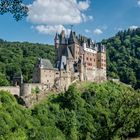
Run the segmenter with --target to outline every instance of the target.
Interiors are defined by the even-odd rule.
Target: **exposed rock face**
[[[46,97],[47,97],[47,93],[39,93],[37,94],[30,94],[26,96],[19,96],[21,97],[17,96],[16,95],[17,102],[22,105],[28,108],[30,108],[34,106],[36,104],[42,100]]]

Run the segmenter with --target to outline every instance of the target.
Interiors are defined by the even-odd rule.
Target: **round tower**
[[[55,49],[56,61],[55,59],[56,63],[59,61],[60,57],[60,42],[58,34],[56,32],[56,34],[54,41],[55,45]]]
[[[31,84],[22,84],[21,87],[20,91],[21,89],[20,93],[20,96],[27,96],[31,94]]]

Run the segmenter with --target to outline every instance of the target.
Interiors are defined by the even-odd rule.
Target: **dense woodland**
[[[132,85],[135,89],[140,88],[140,28],[135,29],[137,30],[131,30],[131,29],[124,31],[120,31],[116,36],[109,39],[103,41],[103,42],[106,46],[107,50],[107,72],[109,77],[118,78],[123,82]]]
[[[32,75],[34,67],[35,64],[38,58],[46,58],[50,59],[53,64],[54,62],[54,48],[55,47],[41,44],[36,44],[24,42],[25,43],[15,42],[9,42],[1,40],[0,41],[0,84],[1,86],[8,85],[12,84],[13,75],[22,73],[24,78],[24,82],[32,82]]]
[[[96,84],[92,83],[92,84],[79,85],[75,86],[72,85],[67,92],[57,95],[51,95],[46,99],[31,109],[27,109],[23,107],[18,104],[13,96],[5,92],[0,91],[0,140],[122,140],[128,137],[133,137],[140,136],[140,97],[140,93],[134,90],[134,89],[122,84],[118,84],[110,82],[106,82],[108,83]]]

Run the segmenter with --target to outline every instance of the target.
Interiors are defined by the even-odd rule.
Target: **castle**
[[[51,64],[50,60],[46,59],[38,59],[38,60],[34,68],[33,76],[33,80],[32,83],[23,83],[23,76],[21,75],[15,75],[13,81],[13,82],[15,86],[5,87],[0,87],[0,90],[5,90],[10,92],[11,94],[23,97],[26,97],[31,95],[31,93],[37,92],[46,93],[50,90],[53,89],[57,91],[63,91],[67,90],[70,85],[78,81],[83,81],[100,82],[105,81],[107,80],[106,75],[106,51],[105,46],[99,43],[95,43],[90,39],[80,35],[78,37],[75,32],[71,31],[69,37],[65,35],[65,31],[62,31],[61,34],[56,34],[54,41],[55,43],[55,54],[56,52],[55,67]]]
[[[38,61],[35,67],[33,75],[33,83],[37,83],[46,84],[50,88],[54,88],[59,89],[63,91],[67,89],[68,88],[70,84],[74,83],[76,81],[86,81],[97,82],[101,82],[106,80],[106,50],[104,45],[95,43],[90,39],[80,35],[78,36],[77,37],[76,33],[71,30],[69,37],[65,35],[65,31],[63,30],[60,34],[56,34],[56,35],[54,40],[55,44],[56,62],[54,68],[53,66],[49,60],[45,59],[38,59]]]

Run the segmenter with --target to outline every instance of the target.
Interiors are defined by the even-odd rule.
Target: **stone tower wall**
[[[96,68],[92,70],[87,70],[86,73],[86,79],[87,81],[96,82],[102,82],[107,80],[106,75],[106,69],[100,69]]]
[[[21,87],[20,92],[20,96],[26,96],[31,94],[31,84],[22,84]]]
[[[106,69],[106,52],[102,52],[104,53],[98,53],[97,56],[97,68],[102,69]]]
[[[87,66],[87,70],[92,70],[92,69],[97,67],[97,54],[88,52],[84,52],[84,64],[85,62]]]
[[[98,69],[97,67],[95,75],[95,82],[102,82],[107,80],[106,73],[106,69]]]
[[[48,84],[51,88],[54,84],[55,76],[55,70],[50,70],[52,69],[49,70],[45,69],[41,69],[40,82],[40,83],[44,84]]]
[[[33,81],[31,82],[35,83],[39,83],[40,81],[40,68],[39,64],[37,64],[34,69],[33,74]]]

